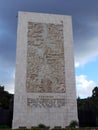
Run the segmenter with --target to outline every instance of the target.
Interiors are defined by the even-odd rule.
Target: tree
[[[92,96],[87,98],[83,99],[78,98],[77,100],[78,108],[79,124],[79,125],[84,127],[85,126],[98,126],[98,88],[96,85],[95,87],[92,91]]]
[[[2,107],[4,109],[8,109],[9,107],[10,100],[13,98],[13,95],[8,93],[8,92],[4,90],[4,86],[1,86],[0,84],[0,107]]]
[[[92,93],[92,97],[98,99],[98,87],[97,86],[93,89]]]
[[[79,126],[78,122],[74,120],[70,122],[69,127],[75,128]]]
[[[93,107],[95,107],[96,115],[96,124],[98,127],[98,87],[97,86],[93,89],[92,94]]]

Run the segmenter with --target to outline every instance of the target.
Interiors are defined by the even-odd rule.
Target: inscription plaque
[[[55,107],[53,108],[60,107],[58,108],[65,106],[65,99],[60,98],[58,99],[53,99],[49,98],[51,99],[47,98],[27,98],[27,106],[32,107],[36,107],[34,108],[41,107],[39,108],[45,107],[43,108],[48,108]]]

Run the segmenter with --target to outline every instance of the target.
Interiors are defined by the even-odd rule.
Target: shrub
[[[9,126],[5,125],[0,125],[0,129],[9,129]]]
[[[38,127],[41,128],[45,128],[47,127],[43,124],[39,124]]]
[[[74,120],[70,122],[69,127],[74,128],[78,127],[78,122]]]

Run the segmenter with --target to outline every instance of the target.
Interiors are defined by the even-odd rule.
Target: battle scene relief
[[[40,93],[64,93],[65,91],[65,78],[64,59],[64,46],[63,27],[63,23],[59,24],[52,24],[40,23],[28,22],[27,45],[27,65],[26,84],[26,88],[27,92]]]

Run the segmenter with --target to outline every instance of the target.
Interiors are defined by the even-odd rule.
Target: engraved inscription
[[[38,108],[37,107],[43,108],[41,107],[48,108],[53,108],[51,107],[57,108],[58,107],[59,108],[65,106],[65,99],[60,98],[58,99],[53,98],[55,99],[53,99],[49,98],[51,99],[47,98],[27,98],[27,106],[32,107]]]
[[[65,80],[64,61],[64,47],[63,28],[63,24],[52,24],[40,23],[28,22],[28,30],[27,37],[28,41],[27,48],[27,69],[26,84],[26,88],[27,92],[42,93],[64,93],[65,91]],[[46,102],[53,102],[50,100]],[[55,102],[57,102],[56,100]],[[54,100],[53,101],[54,103]]]

